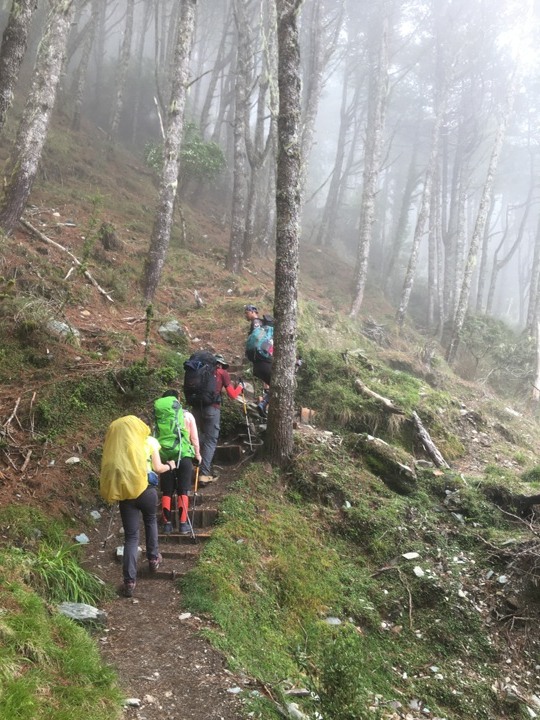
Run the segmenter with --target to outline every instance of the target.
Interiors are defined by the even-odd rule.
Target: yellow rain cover
[[[100,480],[100,494],[109,503],[121,500],[137,498],[148,486],[145,439],[150,435],[150,429],[144,422],[135,416],[130,415],[119,418],[111,423],[106,433],[103,450]]]

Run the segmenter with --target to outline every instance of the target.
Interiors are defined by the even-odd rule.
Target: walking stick
[[[248,436],[248,440],[249,446],[251,451],[253,451],[253,447],[251,434],[248,416],[247,411],[247,404],[245,396],[244,390],[242,390],[242,396],[244,413],[245,417]]]
[[[199,477],[200,465],[197,465],[195,472],[195,481],[193,494],[192,515],[190,521],[189,514],[187,516],[190,526],[191,534],[193,539],[195,540],[197,539],[195,534],[193,525],[194,521],[196,503],[198,484]]]
[[[105,549],[110,533],[112,525],[114,515],[115,505],[112,505],[110,511],[110,516],[106,535],[104,540],[102,544],[102,548]]]

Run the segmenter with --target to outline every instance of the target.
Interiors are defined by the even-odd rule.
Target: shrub
[[[225,167],[225,158],[220,146],[215,143],[204,141],[196,125],[191,123],[186,126],[181,151],[181,172],[183,178],[197,178],[211,181],[215,180]],[[145,148],[145,163],[157,173],[161,171],[163,163],[163,145],[159,143],[148,143]]]

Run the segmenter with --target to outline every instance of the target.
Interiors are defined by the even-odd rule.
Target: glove
[[[201,461],[198,458],[194,457],[192,459],[193,466],[197,467],[199,466]]]

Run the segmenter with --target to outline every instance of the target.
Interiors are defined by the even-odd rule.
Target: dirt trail
[[[243,717],[238,697],[229,691],[238,686],[243,687],[242,680],[226,670],[223,658],[199,634],[200,629],[210,625],[209,620],[193,616],[180,620],[184,611],[178,583],[169,578],[172,571],[185,572],[196,563],[204,543],[181,539],[181,545],[172,539],[160,542],[160,548],[165,556],[163,564],[156,576],[149,575],[145,562],[141,560],[136,590],[133,599],[118,597],[101,607],[108,613],[107,627],[99,638],[103,657],[116,668],[126,698],[138,698],[141,706],[126,708],[125,717],[140,720],[235,720]],[[119,588],[122,580],[120,563],[114,557],[116,547],[122,544],[120,515],[116,507],[106,548],[102,547],[110,522],[108,513],[102,519],[95,539],[89,544],[86,566],[101,578]],[[234,472],[234,468],[224,468],[218,482],[200,490],[198,502],[201,508],[215,508],[225,494]],[[141,526],[140,544],[144,549],[144,532]],[[180,552],[183,557],[179,560],[170,556]]]

